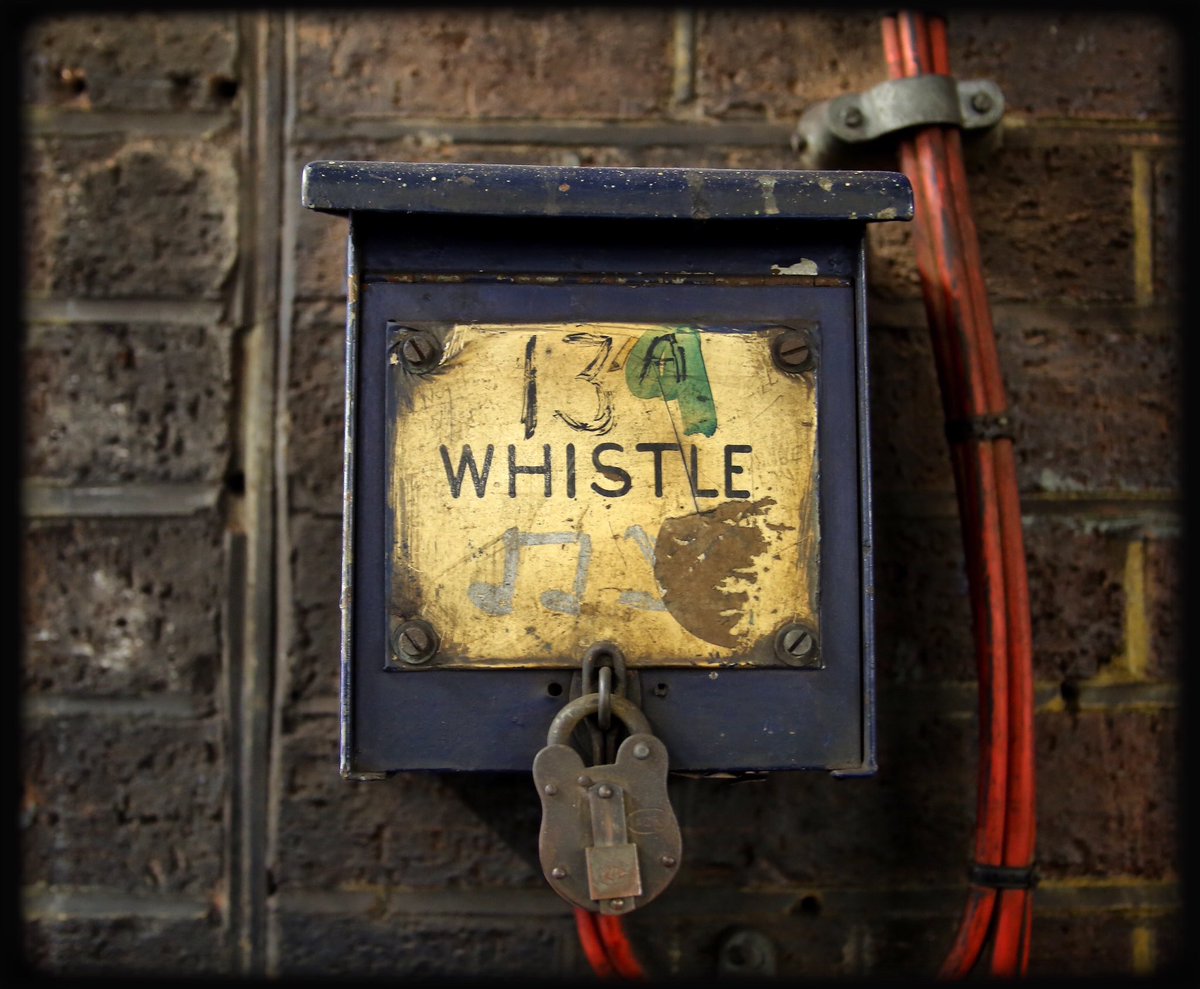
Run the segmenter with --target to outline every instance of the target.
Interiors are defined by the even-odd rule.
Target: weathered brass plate
[[[617,643],[631,665],[776,666],[773,637],[783,625],[799,620],[817,631],[818,522],[816,452],[816,372],[784,373],[772,361],[770,344],[780,327],[706,327],[613,323],[423,326],[442,342],[438,365],[420,374],[407,365],[395,347],[390,353],[388,468],[391,528],[391,627],[416,616],[431,623],[440,637],[440,651],[423,669],[577,666],[585,649],[601,640]]]

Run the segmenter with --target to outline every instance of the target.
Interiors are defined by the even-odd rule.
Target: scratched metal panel
[[[412,617],[432,623],[441,645],[432,659],[403,669],[578,666],[583,653],[598,641],[614,642],[632,666],[779,666],[773,643],[778,630],[798,620],[818,632],[817,581],[819,534],[816,489],[817,369],[787,374],[774,365],[770,349],[786,330],[779,325],[697,326],[621,322],[393,324],[389,341],[388,492],[394,525],[390,539],[392,632]],[[441,357],[414,368],[403,358],[404,346],[432,341]]]

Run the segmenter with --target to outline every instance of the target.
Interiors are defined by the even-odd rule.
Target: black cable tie
[[[958,443],[974,440],[988,441],[998,439],[1015,440],[1010,416],[1006,413],[1000,413],[947,421],[945,429],[948,440],[952,443]]]
[[[982,886],[997,889],[1032,889],[1037,886],[1038,882],[1035,866],[1021,867],[1010,867],[973,863],[969,870],[969,881],[971,885]]]

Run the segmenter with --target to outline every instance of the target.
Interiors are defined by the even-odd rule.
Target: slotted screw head
[[[398,343],[398,349],[402,360],[406,368],[417,373],[424,373],[434,368],[441,360],[441,346],[437,338],[427,330],[413,329],[405,329]]]
[[[788,329],[775,338],[772,344],[772,356],[776,366],[787,373],[796,374],[809,370],[814,365],[812,344],[808,334],[802,330]]]
[[[392,649],[399,659],[411,665],[420,665],[429,661],[438,650],[439,642],[436,632],[428,622],[420,619],[412,619],[399,624],[392,635]]]
[[[789,665],[800,666],[814,666],[818,655],[818,644],[814,632],[806,626],[799,623],[794,623],[783,628],[777,633],[775,641],[775,650],[778,657]]]

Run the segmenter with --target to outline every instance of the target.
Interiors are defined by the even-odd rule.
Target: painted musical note
[[[542,606],[552,612],[570,615],[578,615],[587,580],[591,559],[591,539],[586,533],[521,533],[517,527],[511,527],[502,535],[505,552],[503,576],[500,584],[485,582],[474,582],[468,586],[468,597],[479,609],[489,615],[500,616],[511,614],[520,565],[522,547],[578,544],[579,548],[573,590],[569,592],[556,589],[546,590],[538,597]]]
[[[661,598],[644,591],[623,591],[618,599],[619,603],[638,610],[655,611],[667,611],[666,607]],[[627,528],[624,536],[637,544],[650,566],[652,573],[655,567],[655,558],[654,547],[642,526],[636,524]],[[659,586],[660,596],[663,589]]]

